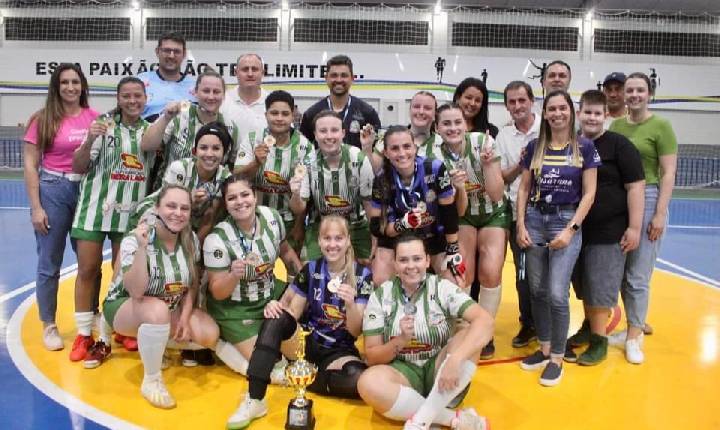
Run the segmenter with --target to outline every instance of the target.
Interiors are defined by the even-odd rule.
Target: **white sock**
[[[96,329],[99,334],[99,339],[108,346],[111,345],[111,339],[112,329],[107,322],[104,317],[102,313],[98,313],[96,316],[95,324],[96,322]]]
[[[432,389],[428,396],[422,405],[417,411],[413,417],[413,422],[426,425],[432,423],[437,423],[443,425],[449,426],[454,415],[450,415],[450,421],[444,422],[439,421],[438,418],[443,418],[440,413],[444,410],[447,410],[446,406],[452,400],[467,386],[475,372],[477,366],[470,361],[465,360],[461,363],[458,383],[456,388],[441,393],[438,388],[437,379],[436,379]],[[450,355],[448,355],[439,368],[437,374],[440,375]]]
[[[91,336],[94,319],[94,314],[91,310],[90,312],[75,312],[74,316],[78,333],[83,336]]]
[[[425,398],[412,388],[404,386],[401,386],[397,397],[391,409],[381,414],[390,419],[400,421],[405,421],[412,417],[425,401]]]
[[[144,366],[144,372],[146,376],[152,376],[160,373],[162,363],[162,359],[170,333],[170,324],[148,324],[146,323],[139,326],[137,339],[138,341],[138,350]]]
[[[486,288],[481,285],[479,291],[479,295],[478,302],[483,309],[485,309],[495,320],[501,299],[501,286],[497,286],[496,288]]]
[[[235,346],[223,340],[219,339],[216,344],[215,351],[216,355],[231,369],[236,372],[246,376],[249,363],[247,359],[235,348]]]

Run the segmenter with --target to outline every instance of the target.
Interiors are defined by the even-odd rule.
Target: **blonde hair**
[[[572,152],[572,165],[578,167],[582,167],[583,159],[579,147],[576,131],[574,105],[570,95],[565,91],[561,90],[557,90],[549,93],[545,98],[543,104],[543,114],[544,114],[549,100],[554,97],[559,96],[563,97],[568,104],[571,116],[567,138]],[[546,151],[552,139],[552,131],[550,128],[548,120],[543,115],[538,140],[531,160],[530,169],[533,173],[535,178],[540,178],[540,172],[542,168]]]
[[[355,262],[354,251],[351,243],[350,242],[350,231],[348,223],[345,218],[335,214],[331,214],[323,217],[320,223],[319,230],[319,236],[322,236],[323,232],[327,230],[332,225],[338,226],[342,232],[347,238],[349,243],[345,253],[345,266],[343,270],[345,274],[346,283],[352,287],[356,287],[355,266]]]
[[[188,257],[188,266],[190,270],[190,274],[188,284],[192,285],[193,281],[198,278],[198,274],[196,262],[195,244],[193,238],[193,234],[190,220],[188,223],[178,234],[181,246],[185,255]],[[156,207],[159,207],[162,200],[169,190],[178,189],[187,193],[189,201],[192,199],[190,190],[178,184],[166,184],[160,191],[156,203]]]

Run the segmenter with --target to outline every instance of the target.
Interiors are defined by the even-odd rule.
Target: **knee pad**
[[[265,319],[260,328],[252,355],[249,362],[248,371],[248,376],[269,382],[269,377],[275,363],[281,356],[280,347],[283,340],[289,339],[295,332],[297,324],[295,320],[286,310],[282,314],[279,318]]]
[[[347,398],[359,398],[357,387],[357,383],[360,376],[367,366],[364,362],[354,360],[344,364],[341,370],[327,370],[327,386],[328,394],[336,397]]]

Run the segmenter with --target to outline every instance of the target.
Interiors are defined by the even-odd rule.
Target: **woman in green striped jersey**
[[[436,275],[427,273],[431,261],[423,240],[413,234],[406,234],[397,239],[394,251],[394,261],[396,276],[380,285],[370,296],[363,318],[363,331],[366,360],[371,367],[359,377],[358,390],[363,400],[387,418],[406,422],[404,429],[426,429],[433,423],[457,429],[487,429],[487,422],[471,408],[456,411],[452,409],[463,399],[476,368],[475,363],[482,347],[490,340],[493,329],[493,318],[455,284]],[[452,335],[457,317],[469,323]]]
[[[459,238],[460,251],[466,262],[466,280],[468,284],[477,281],[479,285],[478,293],[472,292],[473,297],[495,319],[501,298],[501,279],[510,225],[512,218],[504,193],[504,185],[500,164],[500,157],[496,155],[493,138],[487,133],[466,133],[466,121],[463,117],[463,111],[456,104],[445,104],[438,109],[436,130],[443,140],[442,146],[434,151],[433,156],[443,160],[450,172],[456,192],[456,201],[460,215]],[[490,359],[494,354],[494,345],[492,339],[483,351],[481,359]]]
[[[149,124],[140,117],[145,106],[146,98],[144,83],[135,77],[125,77],[117,84],[117,107],[94,122],[90,127],[88,139],[73,154],[73,171],[84,174],[80,187],[79,199],[72,226],[71,237],[77,240],[78,272],[75,287],[75,315],[76,323],[84,344],[90,345],[90,351],[110,344],[109,339],[101,339],[94,346],[91,334],[93,320],[93,310],[98,300],[97,279],[100,275],[103,243],[107,235],[112,244],[112,261],[115,262],[123,234],[127,231],[129,218],[137,203],[144,198],[146,191],[146,178],[153,160],[152,154],[141,152],[140,141]],[[75,361],[84,359],[92,353],[80,351],[70,358]]]
[[[343,143],[344,133],[341,116],[332,110],[324,110],[316,115],[313,124],[318,149],[308,155],[304,161],[305,168],[299,169],[290,181],[292,196],[290,200],[290,206],[297,218],[304,219],[309,200],[313,210],[305,238],[306,260],[316,260],[322,255],[318,242],[318,230],[321,217],[331,214],[343,216],[350,222],[351,240],[355,256],[361,264],[368,265],[372,243],[366,214],[372,192],[373,172],[369,158],[360,149]]]
[[[227,357],[217,353],[232,369],[246,375],[248,362],[254,347],[260,327],[264,319],[264,307],[274,298],[280,298],[286,284],[276,279],[273,271],[277,258],[281,258],[289,274],[297,274],[303,265],[285,239],[286,234],[285,225],[277,210],[264,206],[257,205],[257,199],[251,180],[246,176],[231,176],[223,184],[223,195],[228,217],[217,225],[207,237],[203,245],[204,259],[209,281],[207,307],[209,313],[219,325],[221,338],[234,345],[243,357]]]
[[[225,82],[222,76],[208,66],[198,77],[195,86],[195,95],[197,99],[197,105],[192,104],[188,101],[177,101],[168,103],[163,112],[153,124],[149,127],[142,140],[142,150],[147,151],[161,151],[163,158],[151,190],[156,190],[160,187],[166,168],[175,161],[191,156],[196,134],[202,125],[215,121],[224,123],[233,138],[233,142],[237,142],[237,128],[232,121],[225,121],[219,110],[224,99],[225,89]],[[230,163],[234,160],[234,145],[229,154],[228,159]]]
[[[290,208],[291,192],[289,182],[294,173],[295,167],[302,162],[313,149],[312,144],[299,132],[292,128],[293,118],[294,98],[287,92],[280,90],[269,94],[265,100],[268,128],[252,131],[246,136],[240,136],[234,173],[254,177],[254,184],[259,204],[275,209],[280,213],[288,233],[288,242],[298,254],[302,246],[304,234],[304,219],[294,215]]]
[[[434,128],[437,103],[435,96],[431,92],[422,90],[416,93],[411,100],[409,110],[410,124],[409,129],[414,141],[418,148],[417,156],[428,157],[435,147],[439,147],[442,142],[440,136],[436,134]],[[381,137],[375,145],[371,160],[374,172],[379,172],[382,168],[384,145],[383,139]],[[364,142],[365,133],[361,133],[361,142]]]
[[[163,188],[152,216],[142,220],[136,229],[122,240],[120,248],[119,266],[103,305],[103,313],[107,322],[117,332],[123,335],[137,337],[140,356],[144,367],[144,376],[141,388],[142,395],[154,406],[161,408],[172,408],[177,404],[164,384],[161,373],[163,354],[170,338],[177,343],[193,342],[209,348],[215,347],[218,337],[218,327],[207,314],[193,305],[199,281],[198,263],[201,256],[197,237],[190,228],[191,197],[187,189],[172,184]]]

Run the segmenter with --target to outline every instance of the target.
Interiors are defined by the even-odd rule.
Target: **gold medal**
[[[294,172],[294,176],[295,176],[299,178],[304,178],[305,174],[307,173],[307,169],[305,165],[301,163],[300,163],[295,166]]]
[[[250,252],[245,255],[245,261],[246,263],[254,266],[258,266],[261,262],[260,258],[257,254],[253,252]]]
[[[276,143],[276,139],[271,135],[267,135],[263,140],[263,143],[269,148],[273,147]]]
[[[340,277],[335,277],[329,281],[327,285],[327,288],[331,293],[336,294],[342,282]]]

